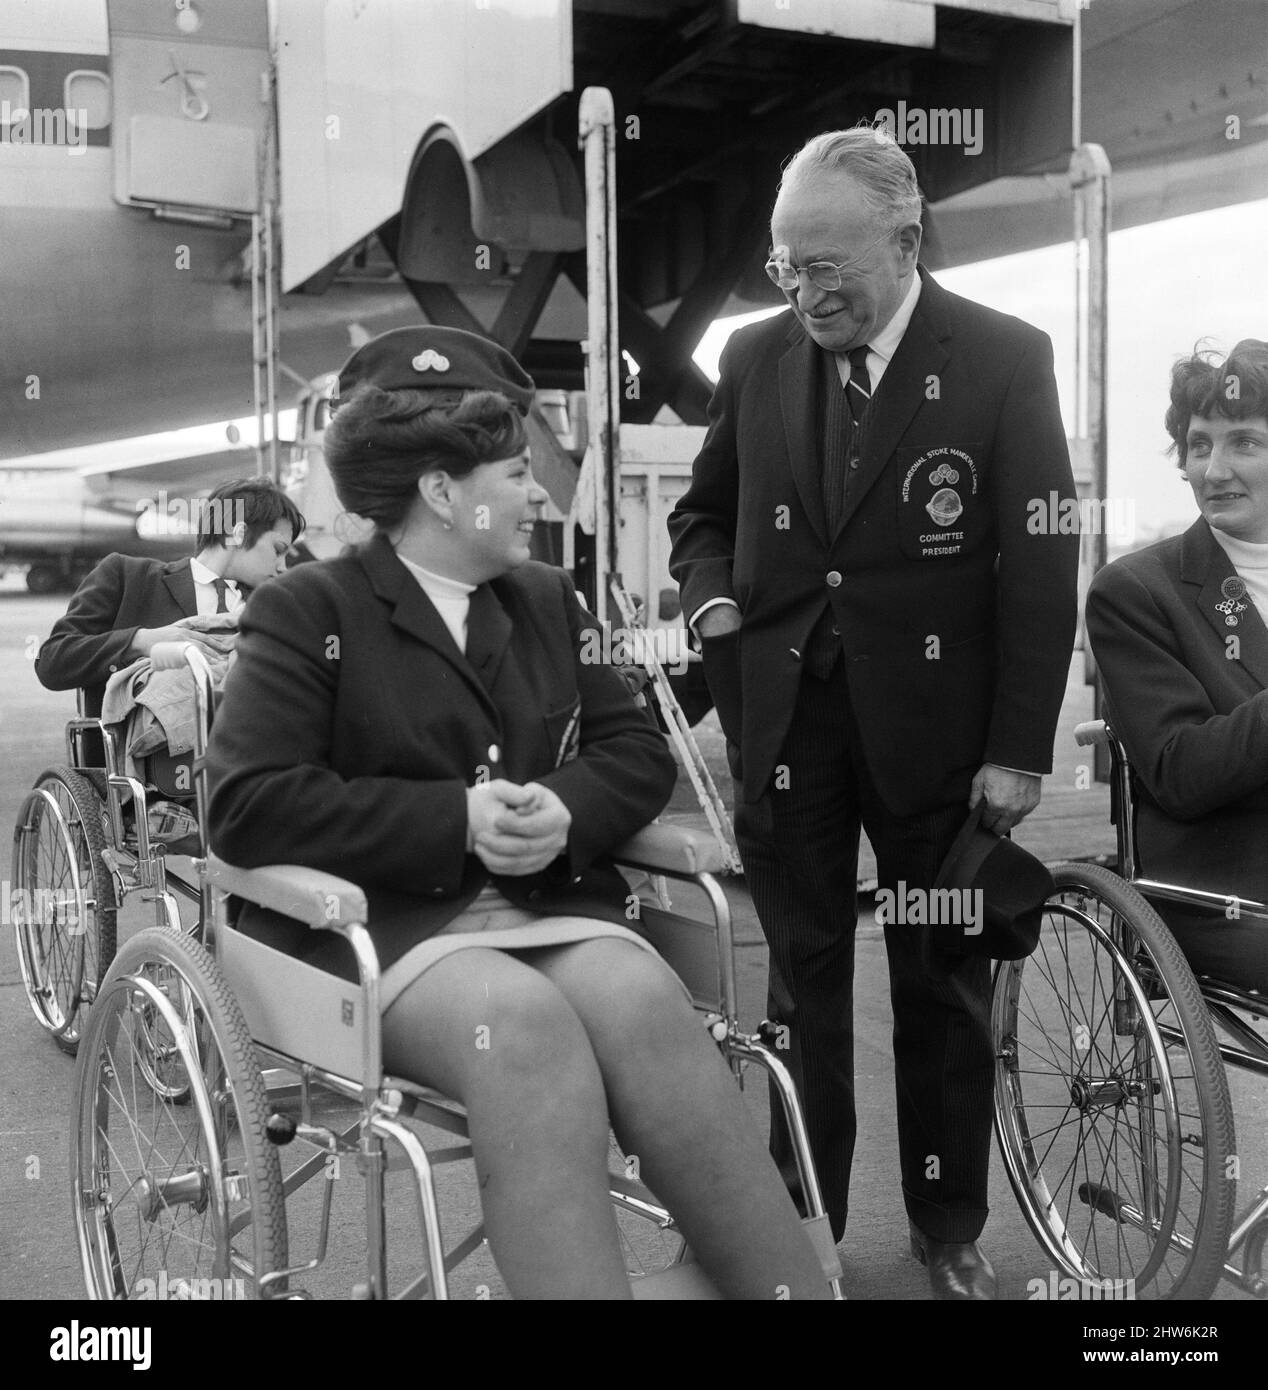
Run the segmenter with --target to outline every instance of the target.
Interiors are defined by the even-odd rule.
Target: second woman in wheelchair
[[[1268,524],[1268,344],[1246,339],[1222,362],[1195,354],[1174,367],[1166,426],[1202,516],[1185,533],[1120,558],[1097,574],[1088,593],[1086,619],[1094,653],[1104,678],[1111,722],[1125,746],[1140,791],[1137,831],[1141,871],[1150,879],[1220,894],[1268,902]],[[1156,902],[1196,972],[1245,988],[1268,989],[1268,922]]]
[[[674,761],[614,669],[581,661],[585,616],[565,573],[529,560],[530,531],[546,496],[531,476],[524,423],[533,383],[501,347],[456,329],[397,329],[362,347],[345,366],[324,448],[342,504],[376,523],[376,536],[355,554],[295,569],[259,593],[243,616],[236,663],[214,726],[209,756],[211,844],[227,861],[246,867],[284,861],[339,873],[364,887],[383,976],[384,1067],[455,1096],[466,1104],[490,1246],[513,1297],[628,1298],[631,1293],[607,1190],[608,1124],[677,1220],[707,1275],[730,1298],[827,1297],[825,1277],[788,1196],[679,980],[626,922],[627,886],[605,856],[661,810],[674,786]],[[241,927],[340,974],[351,975],[341,940],[263,916]]]

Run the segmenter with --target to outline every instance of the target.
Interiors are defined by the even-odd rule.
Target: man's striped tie
[[[871,386],[866,360],[869,349],[868,345],[864,344],[850,350],[848,354],[850,365],[850,380],[846,391],[847,401],[852,420],[857,424],[866,409],[871,397]]]

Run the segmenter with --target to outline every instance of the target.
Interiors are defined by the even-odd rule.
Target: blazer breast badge
[[[1230,576],[1222,581],[1221,590],[1223,601],[1215,605],[1217,611],[1224,614],[1225,625],[1235,628],[1239,623],[1239,615],[1247,609],[1247,603],[1240,601],[1247,596],[1248,591],[1245,582],[1238,576]]]

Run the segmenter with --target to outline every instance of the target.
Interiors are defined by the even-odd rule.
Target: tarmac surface
[[[0,1297],[58,1300],[83,1297],[68,1178],[70,1097],[74,1065],[37,1025],[24,995],[12,932],[5,921],[0,936]],[[865,898],[857,944],[856,1033],[859,1138],[854,1167],[850,1223],[840,1250],[850,1299],[922,1300],[930,1297],[925,1273],[910,1254],[897,1174],[888,985],[882,937]],[[32,598],[12,575],[0,581],[0,825],[13,825],[24,792],[44,767],[63,761],[62,726],[73,710],[73,696],[44,692],[32,672],[34,651],[66,604],[65,596]],[[1113,850],[1105,787],[1085,787],[1077,769],[1087,761],[1068,734],[1074,723],[1092,714],[1080,671],[1073,668],[1056,773],[1045,785],[1045,803],[1017,839],[1047,860],[1097,857]],[[997,1152],[991,1169],[992,1210],[982,1241],[999,1274],[1001,1299],[1026,1300],[1029,1280],[1048,1282],[1053,1270],[1019,1211]],[[299,1282],[316,1297],[345,1297],[362,1274],[362,1182],[345,1164],[334,1202],[331,1257],[320,1272]],[[1230,1072],[1243,1163],[1239,1211],[1268,1177],[1268,1083]],[[764,1013],[766,949],[742,880],[731,879],[726,886],[735,919],[742,1024],[753,1028]],[[461,1298],[506,1296],[486,1247],[453,1276],[452,1293]],[[315,1196],[302,1195],[291,1215],[291,1261],[311,1258],[317,1234]],[[468,1215],[478,1207],[469,1164],[444,1170],[441,1208]],[[412,1240],[415,1226],[399,1174],[390,1179],[389,1245],[395,1252]],[[711,715],[699,727],[701,747],[729,795],[719,734]],[[703,825],[684,777],[668,813],[671,819]],[[766,1085],[755,1076],[745,1090],[757,1126],[766,1129]],[[152,919],[138,904],[120,913],[120,940]],[[1247,1296],[1223,1283],[1215,1297],[1241,1299]],[[0,876],[10,874],[6,856]]]

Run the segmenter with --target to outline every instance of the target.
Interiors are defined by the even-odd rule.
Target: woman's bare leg
[[[395,1001],[383,1019],[384,1069],[452,1095],[467,1107],[486,1227],[494,1256],[513,1298],[620,1299],[632,1296],[607,1191],[608,1119],[603,1084],[585,1029],[559,989],[531,967],[497,951],[467,948],[437,963]]]
[[[734,1080],[666,964],[635,945],[608,938],[534,951],[528,962],[557,985],[585,1026],[602,1074],[615,1129],[626,1154],[637,1154],[642,1177],[672,1212],[706,1273],[725,1297],[755,1299],[830,1297],[825,1275],[776,1168],[752,1122]]]

